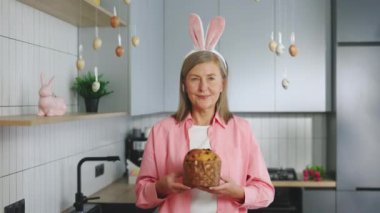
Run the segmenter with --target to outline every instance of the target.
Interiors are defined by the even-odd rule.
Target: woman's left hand
[[[221,178],[222,182],[219,186],[211,187],[205,190],[209,192],[219,196],[223,196],[235,199],[236,200],[241,203],[244,203],[245,195],[244,188],[239,185],[235,183],[232,179],[228,178]]]

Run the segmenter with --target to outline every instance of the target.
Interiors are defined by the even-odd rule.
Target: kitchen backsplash
[[[84,195],[90,195],[122,176],[125,170],[124,161],[124,139],[127,126],[125,117],[118,118],[96,119],[26,127],[0,126],[0,213],[3,213],[4,207],[20,199],[25,199],[26,213],[57,213],[73,205],[77,186],[77,164],[82,157],[119,155],[122,161],[112,162],[105,162],[105,174],[95,179],[95,166],[104,162],[85,162],[82,167],[82,191]]]
[[[312,164],[317,164],[326,166],[326,145],[327,141],[326,130],[326,115],[321,113],[266,113],[237,113],[237,115],[243,117],[249,121],[253,131],[260,146],[268,167],[290,167],[295,168],[298,173],[301,173],[305,166]],[[136,116],[132,118],[129,124],[129,129],[136,128],[144,129],[151,126],[158,121],[169,114],[158,114],[156,115]]]

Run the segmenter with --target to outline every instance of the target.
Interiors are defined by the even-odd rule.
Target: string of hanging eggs
[[[281,31],[283,26],[282,21],[283,17],[281,17],[281,15],[286,16],[286,13],[281,13],[281,0],[278,1],[278,6],[277,4],[277,0],[274,3],[275,17],[279,17],[278,22],[279,27],[278,32],[278,43],[275,39],[275,30],[271,32],[270,39],[268,46],[270,51],[276,54],[276,56],[280,56],[284,53],[286,48],[285,47],[282,41],[282,35],[283,35]],[[295,9],[294,11],[295,3],[294,5],[294,0],[292,0],[290,14],[292,14],[292,31],[290,35],[290,44],[288,48],[288,52],[291,57],[296,57],[298,53],[298,49],[295,40],[295,30],[294,21],[295,23],[294,15]],[[285,90],[288,89],[290,83],[287,77],[287,69],[285,65],[283,76],[283,80],[281,82],[282,86]]]

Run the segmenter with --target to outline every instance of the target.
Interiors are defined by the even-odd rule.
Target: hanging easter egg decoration
[[[277,43],[274,39],[274,32],[271,33],[271,38],[268,46],[270,51],[273,52],[275,52],[278,44]]]
[[[294,32],[292,32],[291,37],[291,45],[289,47],[289,54],[293,57],[295,57],[298,53],[298,49],[295,43],[295,36]]]
[[[285,68],[283,75],[283,79],[281,83],[283,88],[286,90],[288,89],[290,83],[288,79],[287,78],[287,68]]]
[[[131,4],[131,0],[124,0],[124,3],[128,5],[130,5]]]
[[[124,48],[122,46],[121,41],[121,37],[119,33],[118,36],[118,45],[116,49],[115,50],[116,55],[119,57],[121,57],[124,53]]]
[[[140,38],[137,36],[132,36],[132,44],[135,48],[136,47],[138,46],[140,42]]]
[[[289,82],[290,83],[288,79],[283,79],[282,82],[282,87],[286,90],[287,90],[289,86]]]
[[[124,48],[122,46],[118,46],[115,50],[116,55],[119,57],[121,57],[124,53]]]
[[[120,23],[120,19],[117,15],[116,8],[114,5],[113,12],[113,16],[111,17],[111,21],[110,23],[113,28],[115,28],[119,27]]]
[[[81,56],[80,56],[77,61],[76,64],[77,69],[78,71],[83,70],[85,66],[85,62]]]
[[[279,34],[279,42],[276,48],[276,55],[279,56],[282,54],[283,54],[283,53],[285,49],[284,45],[282,43],[282,35],[280,31]]]
[[[82,56],[83,46],[81,43],[79,46],[79,56],[77,60],[76,65],[78,71],[83,70],[85,66],[85,62]]]
[[[93,48],[96,50],[100,48],[101,48],[102,44],[102,40],[98,37],[94,39],[93,44]]]
[[[96,93],[100,88],[100,84],[98,80],[98,69],[96,65],[94,68],[95,81],[92,83],[92,91]]]
[[[97,50],[97,49],[101,48],[102,44],[102,40],[100,38],[98,34],[98,28],[96,25],[95,30],[95,38],[93,42],[93,49]]]

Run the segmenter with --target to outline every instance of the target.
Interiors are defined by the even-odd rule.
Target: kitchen
[[[93,51],[94,25],[84,26],[85,18],[79,19],[75,25],[16,0],[1,0],[0,5],[0,114],[3,122],[11,115],[37,114],[39,77],[42,70],[48,77],[55,76],[53,91],[66,100],[69,112],[84,112],[83,100],[70,89],[75,77],[92,69],[96,65],[101,73],[109,80],[113,93],[100,99],[99,116],[91,115],[86,117],[74,116],[64,122],[57,118],[42,124],[27,121],[25,125],[2,123],[0,149],[0,213],[11,203],[25,199],[25,212],[61,212],[73,205],[77,182],[76,165],[82,157],[118,155],[123,160],[125,136],[134,128],[143,129],[150,126],[176,109],[178,97],[178,70],[184,55],[192,48],[188,37],[186,24],[187,14],[196,11],[205,21],[221,13],[226,19],[226,29],[221,39],[219,50],[227,58],[230,68],[229,96],[231,109],[249,121],[260,145],[268,167],[281,168],[293,167],[301,180],[303,168],[312,164],[324,166],[336,181],[336,187],[324,189],[303,188],[303,212],[322,212],[319,199],[328,198],[332,211],[324,212],[375,212],[379,207],[379,171],[376,166],[376,152],[380,145],[375,139],[378,134],[376,129],[378,98],[375,94],[366,91],[377,91],[379,76],[376,72],[380,66],[378,61],[380,36],[378,14],[380,3],[374,0],[357,1],[330,0],[317,1],[245,0],[237,3],[227,0],[198,1],[158,0],[132,0],[130,5],[114,0],[102,0],[100,5],[110,12],[116,6],[118,14],[128,24],[118,29],[100,25],[101,16],[99,11],[99,33],[104,43],[100,52]],[[85,195],[91,195],[122,177],[125,170],[124,161],[104,162],[104,174],[96,179],[94,175],[94,168],[100,162],[86,162],[82,167],[82,190]],[[283,31],[283,44],[289,44],[289,39],[284,36],[295,32],[299,53],[294,59],[288,55],[278,56],[269,51],[268,46],[273,31]],[[86,68],[78,73],[75,63],[78,58],[78,44],[83,44],[83,56],[86,61]],[[121,58],[114,56],[118,32],[123,38],[121,42],[126,51]],[[140,44],[135,47],[129,43],[129,37],[134,35],[140,36]],[[289,79],[289,89],[284,89],[281,83],[284,78]],[[86,2],[80,1],[77,10],[86,8]],[[53,5],[62,5],[63,0],[55,0]],[[362,146],[357,146],[356,141],[362,141]],[[96,12],[90,16],[95,20]],[[359,69],[360,75],[354,73]]]

